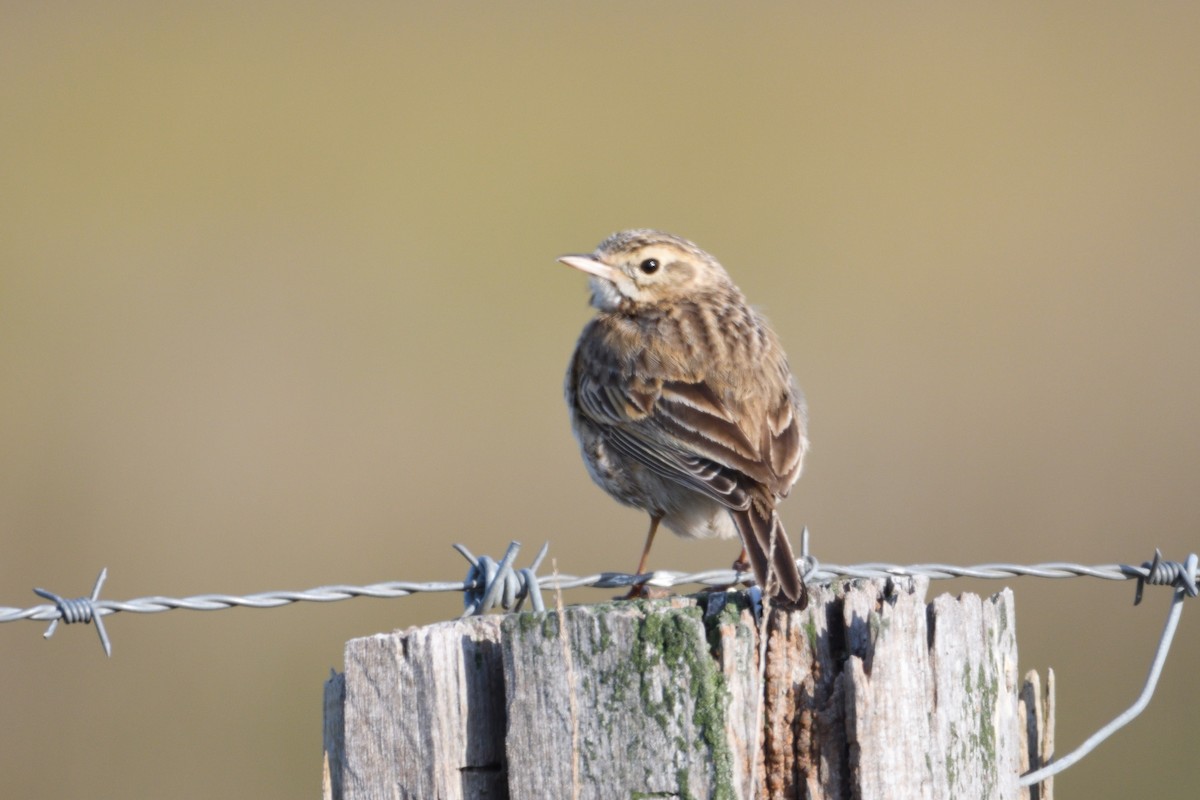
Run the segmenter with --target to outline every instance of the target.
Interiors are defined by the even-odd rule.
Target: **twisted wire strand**
[[[246,595],[214,593],[178,598],[157,595],[123,601],[86,598],[93,621],[117,612],[156,613],[175,610],[212,611],[237,607],[274,608],[299,602],[332,602],[360,597],[391,599],[418,593],[441,592],[473,592],[495,586],[497,577],[503,578],[491,605],[478,607],[477,614],[496,606],[513,609],[521,597],[537,597],[538,591],[530,592],[533,578],[539,591],[582,588],[617,589],[646,584],[667,589],[686,585],[721,586],[754,581],[750,574],[724,569],[695,572],[657,571],[640,575],[616,572],[602,572],[583,575],[535,575],[541,557],[529,569],[513,570],[511,560],[503,571],[489,558],[469,556],[473,563],[466,580],[422,582],[392,581],[361,585],[336,584],[303,590],[265,592]],[[907,565],[868,563],[856,565],[820,564],[806,571],[806,579],[820,584],[838,578],[876,578],[922,576],[932,579],[1003,579],[1021,577],[1060,579],[1083,577],[1117,581],[1128,580],[1157,584],[1190,579],[1194,591],[1197,575],[1187,575],[1180,562],[1164,562],[1157,565],[1102,564],[1088,565],[1066,562],[1053,562],[1030,565],[995,563],[967,566],[930,563]],[[25,608],[0,606],[0,623],[22,620],[76,622],[88,619],[70,619],[58,601]]]

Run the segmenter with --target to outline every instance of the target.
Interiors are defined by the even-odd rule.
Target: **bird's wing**
[[[772,480],[767,485],[777,497],[784,497],[799,478],[805,454],[808,448],[806,411],[802,394],[784,364],[784,388],[768,406],[764,425],[761,432],[761,451],[764,462],[768,465]]]
[[[737,472],[779,497],[785,496],[798,477],[806,445],[802,407],[795,399],[794,388],[785,372],[783,386],[768,402],[752,403],[739,407],[723,399],[708,382],[667,381],[662,384],[661,393],[649,423],[665,433],[685,449]]]
[[[614,355],[596,347],[574,361],[572,381],[576,411],[603,429],[609,445],[658,474],[697,490],[732,508],[746,508],[759,486],[778,496],[784,494],[798,475],[803,450],[803,421],[794,406],[790,391],[782,392],[778,402],[769,404],[766,415],[757,410],[756,420],[729,405],[705,380],[628,380]]]
[[[652,422],[661,394],[660,384],[653,381],[635,386],[623,377],[614,359],[601,352],[591,352],[586,358],[577,353],[568,378],[568,400],[573,406],[575,414],[602,432],[606,443],[620,454],[641,464],[655,473],[684,485],[732,507],[748,506],[748,498],[741,485],[745,478],[716,461],[703,457],[675,442]]]

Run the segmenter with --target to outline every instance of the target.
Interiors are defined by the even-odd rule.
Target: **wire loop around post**
[[[1143,562],[1142,568],[1146,571],[1145,575],[1138,574],[1134,605],[1140,604],[1145,584],[1158,585],[1173,585],[1184,590],[1190,597],[1196,597],[1198,593],[1196,578],[1196,555],[1192,554],[1185,563],[1163,560],[1161,550],[1157,548],[1152,562]]]
[[[1071,767],[1117,731],[1132,721],[1147,707],[1154,692],[1175,634],[1185,598],[1196,595],[1196,574],[1200,559],[1194,552],[1183,563],[1163,561],[1157,549],[1154,560],[1143,565],[1148,575],[1138,577],[1138,592],[1135,604],[1140,601],[1143,582],[1155,584],[1174,584],[1175,589],[1169,611],[1142,691],[1132,705],[1110,722],[1098,730],[1074,750],[1042,768],[1022,776],[1019,782],[1021,786],[1029,786],[1043,781]]]

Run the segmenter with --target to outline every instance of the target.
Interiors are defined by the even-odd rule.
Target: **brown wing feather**
[[[789,386],[789,390],[780,393],[768,414],[763,433],[764,457],[770,464],[773,481],[767,484],[778,498],[786,496],[799,477],[808,443],[806,437],[803,401],[796,386]]]
[[[693,488],[732,508],[747,508],[749,492],[759,485],[778,498],[784,495],[798,476],[804,449],[803,417],[784,368],[781,372],[786,387],[764,414],[731,407],[706,380],[673,380],[647,373],[647,363],[658,363],[661,372],[667,371],[662,362],[646,359],[640,363],[636,387],[620,358],[597,336],[589,336],[586,329],[573,363],[568,391],[577,411],[594,424],[604,427],[613,446],[658,474]]]

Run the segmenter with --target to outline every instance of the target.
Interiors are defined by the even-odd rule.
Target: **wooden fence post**
[[[1017,777],[1050,756],[1052,712],[1035,675],[1018,685],[1013,597],[1008,589],[984,601],[973,594],[925,601],[926,578],[899,578],[814,587],[807,610],[770,613],[765,669],[759,670],[759,630],[744,594],[728,593],[571,607],[558,611],[472,618],[353,640],[346,647],[345,672],[325,684],[325,800],[500,798],[680,798],[865,798],[1050,798],[1050,784],[1018,790]]]

